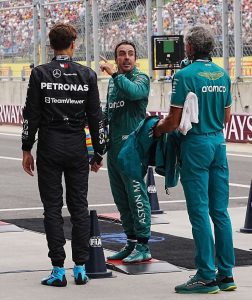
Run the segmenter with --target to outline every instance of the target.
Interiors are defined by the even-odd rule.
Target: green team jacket
[[[107,99],[106,107],[104,113],[105,123],[109,125],[109,136],[110,142],[109,149],[114,145],[121,145],[122,143],[132,131],[136,129],[139,124],[146,116],[146,109],[148,102],[148,98],[150,87],[150,81],[148,76],[140,71],[135,67],[130,73],[123,74],[119,74],[114,78],[110,78],[108,86]]]

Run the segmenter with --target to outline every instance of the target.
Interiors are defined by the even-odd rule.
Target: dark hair
[[[130,41],[126,40],[123,40],[116,45],[114,53],[115,59],[117,59],[117,50],[119,46],[124,45],[130,45],[134,48],[135,54],[135,60],[137,56],[136,49],[136,47],[134,43]]]
[[[61,23],[57,23],[57,24],[53,26],[49,33],[49,38],[52,49],[57,50],[64,50],[68,48],[71,44],[77,37],[77,32],[74,26],[67,24]]]

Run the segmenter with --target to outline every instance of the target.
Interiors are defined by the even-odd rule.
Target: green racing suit
[[[108,172],[113,197],[119,211],[124,231],[128,238],[133,238],[138,240],[138,242],[147,243],[150,236],[151,214],[150,205],[144,180],[138,181],[132,179],[122,174],[118,166],[117,159],[118,154],[129,134],[136,129],[139,124],[146,116],[146,109],[148,102],[148,98],[150,87],[150,81],[147,75],[141,72],[135,67],[131,72],[124,74],[119,74],[110,79],[108,87],[107,100],[106,108],[104,113],[105,121],[109,126],[109,142],[107,158]]]

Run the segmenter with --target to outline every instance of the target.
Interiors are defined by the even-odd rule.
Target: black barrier
[[[110,277],[112,276],[112,272],[107,270],[102,244],[99,227],[97,214],[95,210],[91,210],[90,213],[90,236],[89,245],[90,243],[89,252],[89,261],[85,264],[88,277],[93,278],[105,278]]]
[[[251,182],[249,195],[247,207],[245,222],[244,226],[245,227],[240,229],[240,232],[245,233],[252,233],[252,179]]]
[[[164,211],[160,209],[157,193],[154,177],[153,171],[153,167],[149,166],[148,168],[147,179],[146,178],[147,193],[149,198],[151,209],[151,214],[160,214],[164,213]]]

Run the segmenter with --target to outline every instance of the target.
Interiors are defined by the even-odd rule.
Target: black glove
[[[92,165],[95,163],[97,163],[99,166],[102,160],[103,160],[103,156],[97,152],[95,152],[94,155],[90,161],[89,164]]]

